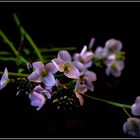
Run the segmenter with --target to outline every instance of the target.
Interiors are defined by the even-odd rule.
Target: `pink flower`
[[[34,82],[39,83],[43,82],[46,86],[51,87],[53,87],[55,84],[55,79],[53,75],[53,74],[57,72],[57,70],[53,63],[49,63],[45,65],[41,62],[35,62],[32,64],[35,70],[35,71],[31,73],[28,77],[28,80]]]
[[[72,63],[70,54],[66,51],[62,50],[64,51],[60,51],[58,54],[58,58],[54,58],[52,61],[53,63],[56,67],[59,72],[64,72],[64,75],[69,78],[78,79],[79,77],[79,71]]]

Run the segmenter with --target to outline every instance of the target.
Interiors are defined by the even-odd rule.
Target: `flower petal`
[[[59,51],[58,56],[58,58],[64,61],[65,62],[71,62],[71,57],[68,51],[62,50],[63,51]]]
[[[46,100],[44,96],[34,91],[29,94],[29,98],[31,101],[31,105],[37,107],[37,110],[41,109],[45,103]]]
[[[64,61],[58,58],[54,58],[52,61],[52,62],[56,67],[58,71],[63,72],[64,72]]]
[[[37,85],[34,89],[34,91],[38,92],[36,93],[45,94],[49,100],[50,98],[51,100],[51,95],[49,91],[48,90],[41,87],[41,85]]]
[[[38,72],[35,71],[33,72],[27,77],[29,81],[36,82],[37,83],[41,83],[41,79],[38,73]]]
[[[37,72],[38,74],[41,73],[44,68],[44,64],[41,62],[36,62],[32,63],[32,64],[34,68]]]
[[[129,118],[128,117],[127,122],[124,123],[123,128],[124,133],[135,137],[140,137],[140,119],[136,118]]]
[[[86,68],[82,63],[78,61],[75,61],[71,63],[79,70],[80,74],[81,76],[84,72],[85,74]]]
[[[106,41],[104,51],[105,49],[105,51],[107,55],[111,53],[115,53],[121,50],[122,49],[122,45],[121,41],[114,39],[108,39],[110,40]]]
[[[91,61],[92,61],[92,60],[94,56],[93,52],[89,51],[85,52],[84,54],[80,55],[80,56],[82,60],[83,61],[85,62],[83,63],[87,63]]]
[[[87,53],[87,46],[85,45],[82,50],[80,54],[81,55],[85,54],[86,51]]]
[[[79,53],[75,53],[73,57],[74,61],[79,61],[80,54]]]
[[[0,90],[4,88],[8,83],[8,70],[9,69],[5,68],[4,72],[0,81]]]
[[[40,84],[38,85],[34,88],[34,92],[35,90],[38,94],[39,92],[39,91],[43,89]]]
[[[49,91],[46,91],[44,94],[46,95],[48,99],[51,99],[51,95]]]
[[[64,75],[68,77],[69,78],[78,79],[80,75],[80,74],[79,70],[74,66],[72,64],[69,70],[64,72]]]
[[[112,69],[111,71],[112,75],[116,77],[120,77],[121,73],[122,72],[116,69]]]
[[[84,102],[84,100],[82,96],[81,94],[80,96],[80,94],[76,92],[76,94],[75,92],[76,96],[79,100],[81,106],[83,106]]]
[[[95,38],[91,38],[89,45],[89,49],[93,49],[92,48],[95,42]]]
[[[97,77],[95,73],[91,71],[87,70],[85,74],[85,77],[89,79],[88,80],[92,81],[96,81],[97,79]]]
[[[108,57],[109,60],[116,60],[116,54],[110,54]]]
[[[92,82],[89,80],[87,79],[85,80],[87,88],[91,91],[94,91],[94,86]]]
[[[103,48],[101,47],[97,47],[97,49],[95,51],[95,56],[99,59],[103,59],[105,57],[105,53]]]
[[[80,84],[80,80],[79,78],[76,82],[75,88],[75,92],[82,94],[86,93],[87,91],[87,86],[84,84]]]
[[[53,87],[56,83],[55,79],[52,73],[47,73],[47,74],[42,80],[43,83],[48,87]]]
[[[56,67],[53,63],[49,63],[45,65],[45,67],[46,71],[54,74],[58,71]]]
[[[93,64],[93,62],[91,61],[89,62],[84,64],[85,67],[88,68],[92,66]]]
[[[131,111],[133,115],[138,116],[140,115],[140,104],[133,104],[131,107]]]
[[[103,63],[105,63],[107,67],[112,67],[110,66],[116,63],[116,60],[111,59],[108,59]]]
[[[83,85],[80,85],[78,89],[79,89],[80,94],[83,94],[87,92],[87,86],[85,84],[81,84]]]
[[[105,71],[105,72],[108,77],[111,73],[111,67],[107,67]]]
[[[133,115],[138,116],[140,115],[140,96],[137,96],[137,97],[134,104],[131,106],[131,111]]]
[[[116,67],[119,71],[123,70],[125,66],[124,61],[116,61]]]

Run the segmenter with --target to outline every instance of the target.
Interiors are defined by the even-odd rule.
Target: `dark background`
[[[18,15],[22,24],[34,40],[39,47],[49,47],[49,43],[55,45],[53,46],[66,47],[76,46],[79,51],[84,45],[89,43],[90,38],[95,37],[96,41],[95,47],[99,46],[104,46],[105,40],[112,38],[118,39],[122,41],[124,47],[123,49],[126,53],[125,69],[124,69],[120,78],[114,78],[105,76],[104,70],[96,69],[98,79],[95,84],[95,91],[93,95],[103,98],[124,103],[131,105],[139,94],[139,43],[140,23],[139,19],[140,15],[140,3],[86,3],[41,3],[0,3],[0,29],[14,42],[18,43],[19,37],[19,31],[12,17],[14,11]],[[46,106],[42,108],[39,112],[35,111],[29,104],[28,98],[16,97],[16,88],[10,85],[0,92],[0,137],[87,137],[100,138],[104,137],[123,138],[128,136],[123,133],[122,128],[124,122],[126,121],[127,117],[122,108],[115,107],[99,102],[91,100],[85,98],[85,106],[79,109],[69,112],[57,112]],[[1,67],[0,70],[2,71],[6,65],[8,69],[12,69],[15,66],[0,62]],[[1,45],[0,49],[2,49]]]

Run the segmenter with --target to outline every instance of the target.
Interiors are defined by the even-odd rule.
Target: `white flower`
[[[4,71],[4,72],[0,81],[0,90],[4,88],[8,83],[9,82],[8,75],[8,71],[6,67]]]

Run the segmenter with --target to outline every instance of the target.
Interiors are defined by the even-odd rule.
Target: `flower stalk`
[[[123,107],[129,109],[131,109],[131,105],[123,104],[120,103],[107,100],[106,100],[99,98],[87,95],[84,95],[84,96],[94,100],[103,102],[117,107],[121,107],[122,108]]]
[[[35,50],[36,54],[40,60],[40,61],[44,62],[43,58],[37,46],[34,42],[33,40],[23,27],[21,26],[20,21],[16,14],[13,14],[13,17],[17,25],[20,29],[21,34],[24,36],[25,36],[25,37],[28,41],[33,49]]]
[[[0,35],[3,39],[6,44],[8,45],[16,56],[19,57],[18,51],[17,51],[15,46],[13,44],[7,37],[3,32],[4,31],[0,30]],[[20,60],[24,63],[28,63],[28,62],[24,57],[20,56]]]

